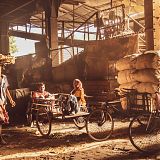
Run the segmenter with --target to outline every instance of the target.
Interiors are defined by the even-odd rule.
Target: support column
[[[146,44],[146,49],[149,50],[154,50],[154,42],[153,27],[153,0],[144,0],[144,8],[145,24],[145,28]]]
[[[59,6],[58,5],[55,1],[56,0],[52,0],[51,9],[50,24],[50,44],[51,52],[50,52],[52,60],[52,67],[54,67],[60,64],[61,60],[61,58],[58,48],[58,24],[57,26],[58,20],[57,21],[58,14],[58,10]],[[55,49],[57,50],[54,50]]]
[[[153,29],[154,33],[154,50],[160,50],[160,0],[153,0],[153,27],[154,31]]]
[[[146,31],[145,29],[146,39],[146,44],[147,50],[160,50],[160,37],[159,39],[160,35],[160,1],[158,0],[144,0],[144,5],[145,21],[145,27]]]
[[[8,55],[9,51],[9,38],[8,33],[9,27],[8,23],[4,22],[0,22],[1,23],[0,28],[0,54]]]

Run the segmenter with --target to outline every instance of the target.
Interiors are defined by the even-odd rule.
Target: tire
[[[129,129],[129,138],[133,146],[138,150],[142,152],[149,153],[158,150],[160,150],[160,128],[155,117],[148,114],[144,114],[136,117],[130,122]]]
[[[103,141],[108,139],[111,135],[113,131],[114,125],[113,119],[112,117],[107,111],[103,110],[97,110],[95,111],[94,111],[88,116],[86,125],[86,129],[88,134],[90,138],[96,141]]]
[[[32,121],[33,117],[32,119],[32,113],[30,112],[26,114],[27,124],[29,126],[31,126]]]
[[[78,117],[77,117],[73,119],[74,124],[79,128],[77,129],[81,129],[85,127],[86,125],[86,118],[82,116]]]
[[[49,136],[51,132],[52,122],[52,113],[47,111],[45,108],[41,108],[37,111],[36,118],[36,123],[38,130],[42,136]]]

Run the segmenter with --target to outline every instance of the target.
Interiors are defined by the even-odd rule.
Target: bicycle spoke
[[[145,152],[149,152],[154,151],[160,149],[160,145],[158,138],[159,140],[159,127],[156,123],[155,119],[150,117],[149,115],[142,115],[133,119],[130,124],[129,129],[129,136],[130,140],[134,147],[140,151]]]
[[[88,118],[87,122],[87,126],[86,127],[88,135],[94,140],[99,141],[105,140],[109,138],[112,133],[113,129],[113,120],[109,113],[102,111],[99,110],[97,111],[92,112]]]
[[[37,127],[42,136],[48,136],[50,134],[51,130],[51,120],[52,116],[51,118],[51,113],[47,111],[44,109],[39,109],[39,111],[37,113],[36,117],[36,121]]]

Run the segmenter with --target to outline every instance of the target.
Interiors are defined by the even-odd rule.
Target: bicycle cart
[[[146,152],[147,153],[155,151],[159,151],[160,149],[160,111],[158,110],[153,110],[147,105],[145,112],[134,117],[132,121],[130,122],[129,127],[129,138],[133,146],[138,150],[142,152]],[[147,93],[144,93],[146,97],[146,101],[148,105],[149,104],[151,103],[151,94]]]
[[[93,139],[97,141],[101,141],[106,140],[112,135],[114,128],[114,121],[115,123],[114,116],[120,116],[120,117],[121,120],[125,118],[129,119],[134,117],[144,112],[149,105],[147,100],[146,99],[146,94],[141,94],[132,89],[124,89],[122,90],[126,92],[123,95],[119,96],[119,98],[115,100],[111,101],[103,102],[99,102],[97,103],[101,106],[100,109],[94,111],[88,116],[87,121],[86,127],[88,135]],[[125,97],[126,102],[125,103],[127,110],[124,111],[122,108],[120,99],[121,97]],[[115,90],[116,95],[118,93],[119,95],[121,91],[117,90]],[[137,101],[141,101],[141,103],[139,106]],[[140,96],[142,98],[137,98]]]
[[[84,128],[86,125],[86,118],[89,114],[89,112],[81,106],[80,109],[83,110],[75,114],[71,114],[66,111],[66,102],[69,95],[70,94],[61,93],[57,93],[59,94],[54,94],[59,97],[56,99],[41,99],[39,98],[33,101],[30,108],[30,114],[27,114],[31,116],[28,116],[28,119],[33,116],[33,112],[35,116],[34,116],[38,130],[42,136],[49,136],[51,132],[52,128],[52,124],[53,120],[58,119],[64,120],[67,119],[73,119],[74,124],[80,129]]]

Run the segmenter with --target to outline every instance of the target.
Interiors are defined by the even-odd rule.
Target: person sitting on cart
[[[85,98],[84,89],[82,85],[82,82],[78,79],[74,79],[73,84],[73,90],[71,92],[71,96],[72,94],[75,98],[76,96],[77,101],[78,105],[77,103],[77,108],[75,108],[75,112],[76,112],[80,111],[80,107],[86,108],[86,102]]]
[[[54,99],[55,101],[55,96],[47,91],[45,89],[45,84],[41,82],[42,83],[37,83],[37,90],[32,92],[31,98],[32,96],[32,102],[40,104],[49,104],[47,103],[51,104],[52,108],[54,108],[55,103]],[[35,127],[35,116],[33,112],[33,117],[34,117],[30,125],[32,126],[30,127]],[[27,115],[30,111],[30,106],[31,108],[30,104],[27,110]],[[54,100],[52,101],[50,101],[50,100]],[[47,100],[48,100],[49,100],[48,102]]]
[[[47,91],[45,89],[45,84],[43,83],[38,83],[37,86],[37,91],[34,91],[32,95],[33,100],[45,99],[49,99],[54,100],[55,98],[55,96]]]

